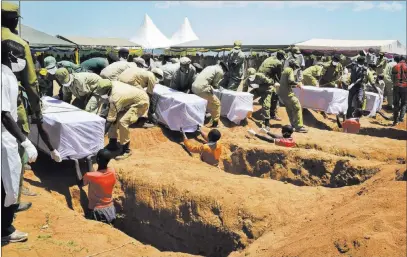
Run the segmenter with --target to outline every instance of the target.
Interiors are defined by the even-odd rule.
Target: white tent
[[[184,22],[179,29],[179,30],[174,33],[171,38],[171,41],[173,45],[177,45],[193,41],[199,40],[199,39],[193,30],[189,21],[187,17],[185,17]]]
[[[167,48],[171,46],[172,44],[170,40],[158,29],[151,19],[146,13],[144,19],[144,20],[134,37],[130,39],[130,41],[142,46],[143,48],[148,49],[163,48]]]
[[[303,50],[338,51],[350,51],[367,50],[368,48],[372,48],[376,50],[394,54],[399,54],[406,55],[406,46],[402,45],[399,41],[395,40],[345,40],[323,39],[313,39],[306,41],[294,45]]]

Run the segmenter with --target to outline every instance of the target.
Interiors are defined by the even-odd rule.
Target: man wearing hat
[[[281,77],[281,75],[283,68],[283,64],[285,57],[286,56],[284,51],[280,50],[278,50],[275,56],[268,57],[268,58],[263,61],[258,70],[259,73],[263,73],[266,77],[270,79],[275,83],[272,84],[279,82]],[[279,99],[275,88],[273,87],[271,91],[272,95],[271,102],[270,118],[276,120],[280,120],[282,119],[278,117],[277,112],[278,103]]]
[[[33,62],[31,52],[29,46],[26,41],[19,37],[16,29],[18,22],[20,16],[18,12],[18,6],[12,3],[2,1],[2,41],[6,41],[8,40],[20,45],[24,48],[24,59],[26,64],[24,69],[20,71],[14,71],[17,77],[25,91],[28,99],[33,116],[33,120],[42,121],[42,116],[40,104],[40,98],[38,94],[39,89],[38,86],[38,82],[35,70],[35,66]],[[18,119],[23,128],[26,133],[29,133],[29,126],[26,111],[23,104],[22,99],[19,100],[20,104],[18,107]]]
[[[341,84],[341,80],[340,80],[343,73],[343,68],[340,62],[340,56],[336,53],[332,58],[332,60],[326,63],[324,63],[324,69],[323,74],[320,80],[320,87],[323,87],[334,88]]]
[[[146,92],[148,93],[150,97],[153,95],[154,87],[159,81],[163,79],[163,72],[161,69],[155,68],[151,70],[153,71],[149,71],[136,67],[132,67],[127,69],[119,75],[118,80],[122,82],[133,86],[137,86],[142,88],[146,88]]]
[[[359,56],[356,63],[353,64],[351,70],[351,84],[349,89],[348,104],[348,108],[346,116],[347,119],[352,118],[353,111],[356,109],[364,110],[366,103],[366,95],[365,95],[367,83],[374,84],[374,78],[372,73],[368,71],[368,69],[365,65],[367,59],[363,56]]]
[[[208,101],[207,106],[207,110],[211,115],[211,127],[217,127],[219,122],[220,116],[221,105],[220,101],[216,96],[212,90],[219,88],[219,82],[224,78],[225,74],[228,70],[227,66],[222,62],[218,64],[206,67],[196,78],[192,85],[191,89],[193,93],[204,99]]]
[[[321,62],[319,62],[315,65],[311,66],[303,71],[303,78],[302,82],[304,85],[311,86],[315,86],[319,87],[319,81],[322,74],[323,68],[323,63]]]
[[[179,65],[177,65],[173,76],[171,80],[170,87],[171,88],[185,93],[189,93],[191,89],[192,85],[196,78],[196,71],[193,65],[191,65],[191,60],[187,57],[181,57]]]
[[[28,100],[31,113],[31,121],[39,126],[42,124],[42,114],[39,93],[39,85],[30,49],[28,43],[18,36],[17,27],[20,15],[19,14],[19,7],[15,4],[8,2],[2,1],[1,19],[2,33],[1,31],[2,38],[2,42],[8,41],[12,44],[16,44],[19,49],[24,49],[20,57],[21,62],[12,70],[20,83],[19,92],[17,113],[18,117],[18,123],[25,135],[28,135],[30,131],[30,127],[26,111],[23,100],[27,99]],[[25,167],[28,168],[27,162],[24,157],[24,151],[21,149],[20,154],[22,164],[22,174],[24,173]],[[19,208],[19,210],[23,210],[28,209],[31,203],[20,203],[20,206],[26,205],[26,208]],[[27,190],[23,190],[24,194],[34,195]],[[23,97],[23,90],[27,98]],[[20,191],[21,193],[22,186],[20,186]],[[23,69],[19,69],[19,65],[20,67]],[[22,179],[20,184],[22,185]],[[21,66],[22,63],[24,67]]]
[[[288,55],[287,59],[285,59],[284,68],[287,68],[289,65],[289,61],[292,60],[296,60],[300,65],[300,67],[295,71],[294,72],[296,77],[298,81],[302,81],[303,75],[302,69],[305,67],[305,60],[299,48],[297,47],[292,47],[291,50],[291,55]]]
[[[249,86],[253,89],[249,92],[254,95],[253,99],[260,97],[259,102],[262,106],[262,111],[264,119],[264,126],[268,131],[270,127],[270,117],[271,119],[270,111],[272,103],[272,95],[275,91],[274,86],[274,80],[267,77],[262,73],[258,72],[253,68],[249,68],[247,72],[248,77],[243,81],[243,92],[248,92]],[[278,102],[278,97],[277,100]]]
[[[377,57],[374,49],[369,47],[368,52],[366,56],[366,61],[368,65],[371,64],[375,64],[376,66],[377,62]]]
[[[149,108],[149,97],[145,91],[138,87],[135,87],[119,81],[115,81],[103,80],[107,83],[101,83],[102,85],[99,89],[99,93],[105,95],[109,95],[109,105],[110,105],[107,117],[107,121],[105,127],[105,133],[108,133],[109,143],[105,148],[111,151],[116,151],[120,149],[118,145],[118,137],[121,147],[121,153],[116,158],[116,160],[122,160],[127,158],[131,155],[130,144],[130,135],[129,126],[137,122],[139,118],[146,114]],[[119,136],[117,132],[119,129]]]
[[[100,76],[105,79],[108,79],[113,81],[117,81],[120,74],[126,70],[127,69],[133,67],[137,67],[137,64],[133,62],[129,62],[122,60],[113,63],[109,65],[100,72]]]
[[[97,113],[99,105],[101,95],[97,92],[101,85],[100,83],[102,79],[100,76],[93,73],[82,72],[80,73],[69,74],[68,70],[64,68],[60,68],[56,71],[55,76],[59,83],[63,85],[63,101],[70,103],[73,95],[76,99],[71,104],[90,113]]]
[[[85,61],[80,64],[82,71],[95,73],[95,74],[99,75],[103,69],[107,67],[109,64],[109,62],[107,58],[100,57],[96,57]]]
[[[293,59],[289,61],[289,67],[285,68],[281,76],[280,82],[279,95],[282,100],[284,104],[292,126],[296,132],[304,133],[308,133],[303,124],[302,108],[300,103],[298,99],[294,93],[291,87],[297,87],[302,88],[302,83],[296,79],[295,81],[294,70],[300,68],[300,64],[295,60]]]
[[[244,77],[244,72],[245,68],[244,66],[245,56],[241,49],[242,43],[240,40],[238,40],[234,42],[234,46],[232,50],[230,52],[228,56],[227,65],[228,63],[228,70],[227,77],[225,81],[225,85],[222,85],[227,89],[236,91],[241,83],[241,82]]]
[[[133,59],[133,62],[136,63],[137,67],[145,69],[149,68],[148,67],[144,59],[140,57],[137,57]]]
[[[384,74],[384,69],[385,69],[387,64],[387,60],[384,57],[384,52],[380,52],[379,55],[379,57],[377,61],[376,69],[376,73],[379,75],[384,75],[383,72]]]
[[[126,48],[120,48],[118,52],[118,56],[120,61],[127,61],[129,54],[129,50]]]

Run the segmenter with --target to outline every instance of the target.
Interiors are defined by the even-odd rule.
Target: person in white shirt
[[[21,131],[17,124],[17,111],[18,83],[17,79],[13,72],[19,72],[25,68],[26,62],[23,58],[24,54],[24,48],[19,45],[10,43],[8,40],[2,41],[1,51],[2,51],[1,57],[2,65],[1,71],[2,77],[1,92],[2,90],[1,103],[1,120],[2,124],[1,129],[1,170],[2,204],[1,208],[2,218],[2,243],[18,242],[27,240],[29,234],[16,230],[12,225],[16,209],[16,205],[19,192],[19,185],[22,165],[18,150],[18,140],[27,153],[29,162],[34,162],[38,155],[37,151],[34,146]]]

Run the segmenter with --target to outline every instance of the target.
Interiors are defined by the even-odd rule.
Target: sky
[[[99,37],[116,37],[129,39],[135,35],[143,20],[145,14],[148,14],[158,28],[169,38],[181,25],[185,17],[189,19],[193,29],[199,38],[198,45],[218,45],[231,44],[236,40],[241,40],[243,44],[293,44],[313,38],[376,40],[396,39],[406,46],[406,1],[371,2],[363,1],[358,2],[352,1],[295,1],[291,2],[273,1],[264,2],[244,1],[167,1],[155,2],[139,1],[135,2],[127,1],[21,1],[22,23],[52,35]]]

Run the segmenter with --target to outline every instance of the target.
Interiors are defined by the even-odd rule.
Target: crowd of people
[[[186,149],[201,154],[201,159],[211,165],[218,166],[221,151],[219,124],[221,103],[213,90],[221,88],[236,91],[251,92],[261,105],[263,124],[259,132],[250,129],[248,134],[280,146],[293,147],[295,143],[292,137],[293,132],[308,133],[303,121],[301,104],[292,89],[296,87],[301,88],[305,85],[349,90],[348,110],[344,122],[337,121],[345,132],[356,133],[366,104],[366,89],[387,96],[388,108],[394,110],[394,125],[404,120],[407,101],[407,68],[404,56],[396,56],[389,63],[384,57],[384,52],[377,55],[374,50],[362,51],[348,63],[339,55],[333,55],[328,60],[316,59],[311,62],[305,58],[297,46],[278,51],[264,59],[255,67],[248,67],[249,62],[241,49],[242,43],[236,40],[227,57],[210,65],[194,62],[189,57],[175,58],[163,54],[159,60],[148,54],[130,58],[128,49],[122,48],[117,54],[111,53],[106,57],[95,57],[78,64],[65,60],[59,61],[48,55],[44,60],[44,69],[34,62],[28,44],[16,34],[16,29],[19,15],[17,5],[2,3],[2,187],[2,241],[15,242],[26,240],[28,235],[15,229],[12,224],[16,212],[27,210],[32,204],[19,202],[23,192],[22,179],[26,163],[35,161],[39,153],[27,137],[30,131],[30,123],[38,127],[39,133],[51,152],[52,160],[62,162],[61,155],[54,149],[42,125],[41,96],[50,96],[69,103],[88,112],[96,114],[106,119],[105,131],[110,141],[97,155],[98,170],[84,175],[83,185],[89,184],[89,200],[90,217],[110,223],[114,220],[115,212],[112,203],[112,192],[115,181],[115,171],[107,166],[114,153],[116,161],[131,157],[129,126],[145,118],[144,127],[148,128],[157,125],[155,111],[158,99],[154,92],[155,85],[160,84],[187,94],[194,94],[207,100],[207,111],[212,118],[206,127],[197,127],[207,143],[198,145],[187,138],[182,130]],[[282,135],[270,134],[270,120],[278,120],[277,107],[284,104],[291,124],[282,127]],[[54,81],[59,85],[59,92],[54,95]],[[35,195],[26,188],[25,195]]]

